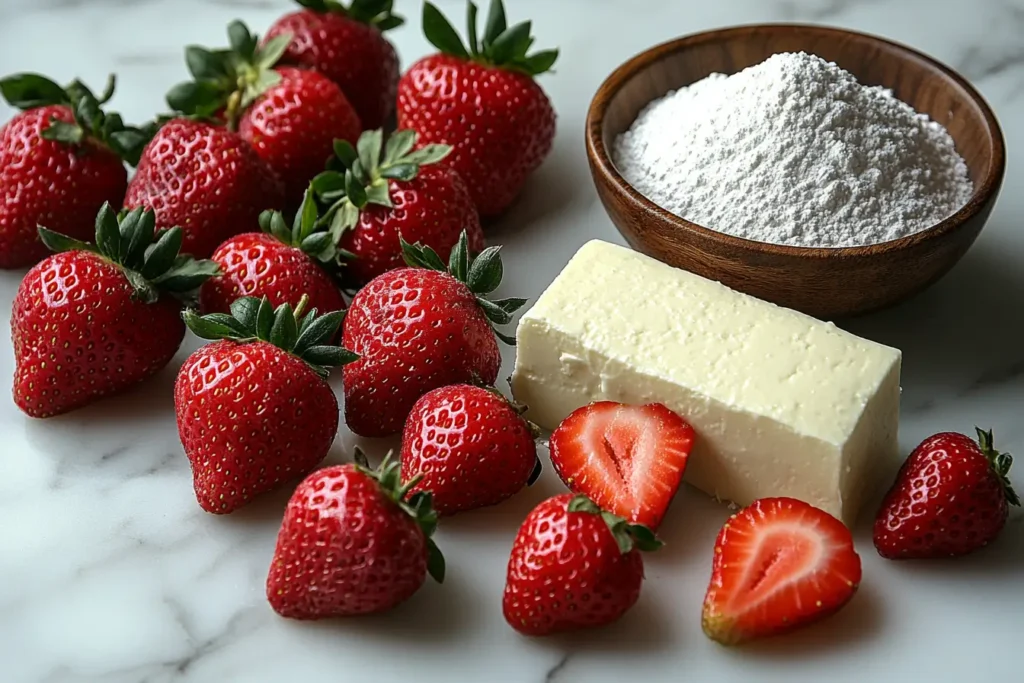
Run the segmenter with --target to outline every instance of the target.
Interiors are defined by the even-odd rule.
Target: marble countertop
[[[38,423],[22,416],[7,397],[0,402],[0,679],[8,683],[87,681],[134,683],[318,680],[546,683],[637,681],[915,681],[1018,680],[1024,604],[1024,518],[1017,509],[997,545],[956,562],[903,564],[882,561],[872,549],[868,522],[855,529],[866,576],[858,596],[840,615],[798,634],[740,650],[724,650],[701,635],[699,618],[714,537],[729,511],[701,494],[684,489],[672,507],[664,551],[647,559],[647,580],[640,602],[619,624],[601,631],[536,641],[519,637],[502,621],[500,599],[508,553],[517,526],[533,504],[561,489],[550,470],[536,486],[504,505],[449,521],[436,537],[449,559],[446,585],[429,584],[405,606],[384,616],[306,624],[276,618],[264,599],[264,581],[287,492],[269,496],[227,518],[209,516],[198,508],[175,428],[171,390],[177,366],[197,344],[189,339],[170,368],[139,389],[65,417]],[[664,0],[507,0],[512,19],[533,18],[540,45],[563,48],[557,72],[542,79],[561,117],[554,153],[529,184],[522,200],[490,233],[491,242],[505,244],[506,291],[535,298],[581,243],[594,236],[621,242],[593,191],[581,140],[586,106],[601,80],[620,62],[653,43],[702,29],[763,20],[813,21],[870,31],[913,45],[957,68],[977,85],[999,114],[1011,154],[1002,197],[978,243],[953,272],[925,294],[898,308],[848,324],[852,331],[904,350],[902,445],[906,451],[934,431],[993,427],[1003,449],[1024,454],[1024,316],[1024,230],[1024,171],[1014,150],[1024,145],[1024,0],[726,0],[704,3]],[[183,44],[221,45],[226,23],[239,15],[260,32],[291,5],[285,0],[1,0],[0,5],[0,73],[35,69],[64,81],[79,76],[99,86],[111,70],[121,78],[115,105],[132,121],[163,109],[162,92],[184,77]],[[392,35],[406,66],[429,50],[419,31],[419,0],[398,0],[398,9],[412,20]],[[21,275],[0,272],[0,303],[7,311]],[[6,334],[0,344],[0,378],[9,383],[14,363]],[[357,439],[343,431],[329,459],[344,461]],[[462,17],[462,0],[439,3],[451,16]],[[1011,478],[1024,490],[1024,458]],[[368,448],[380,455],[388,444],[372,443]]]

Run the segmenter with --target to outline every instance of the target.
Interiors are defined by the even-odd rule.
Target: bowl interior
[[[656,47],[643,58],[635,58],[618,72],[622,80],[617,91],[610,97],[603,121],[602,142],[606,151],[611,150],[616,137],[629,128],[642,108],[655,99],[716,72],[731,74],[761,62],[776,53],[804,51],[834,62],[851,73],[864,85],[879,85],[891,89],[896,97],[943,125],[949,132],[968,167],[976,198],[982,189],[980,185],[993,171],[995,142],[993,135],[994,122],[976,99],[976,93],[955,73],[905,47],[870,36],[822,27],[789,25],[759,25],[738,27],[699,34]],[[630,66],[643,63],[635,72]]]

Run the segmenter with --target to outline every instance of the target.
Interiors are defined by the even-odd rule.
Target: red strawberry
[[[0,128],[0,268],[20,268],[34,264],[48,255],[49,251],[39,238],[37,227],[42,225],[78,240],[88,240],[92,234],[94,217],[105,202],[120,208],[125,194],[127,175],[122,158],[134,164],[151,132],[124,126],[118,114],[105,114],[100,107],[113,95],[114,81],[112,76],[106,92],[99,98],[77,80],[65,89],[41,75],[18,74],[0,80],[0,93],[10,105],[26,110]]]
[[[512,496],[537,477],[540,471],[532,428],[509,402],[495,391],[468,385],[453,385],[429,391],[415,403],[404,427],[401,455],[402,477],[405,482],[421,478],[413,490],[431,491],[438,514],[445,515],[497,504]]]
[[[104,203],[96,219],[96,245],[92,245],[40,228],[41,240],[58,253],[37,264],[23,279],[15,299],[11,322],[15,360],[14,399],[19,408],[32,417],[45,418],[65,413],[137,384],[165,367],[176,353],[184,335],[179,302],[172,296],[191,292],[216,271],[215,264],[178,255],[183,233],[177,228],[154,235],[154,213],[135,210],[119,220],[110,206]]]
[[[183,251],[208,258],[220,243],[230,237],[253,229],[262,210],[283,207],[283,193],[280,184],[268,167],[245,141],[235,134],[207,123],[185,119],[176,119],[164,124],[144,151],[136,173],[129,185],[125,201],[127,207],[145,207],[156,211],[158,227],[181,225],[184,231]]]
[[[284,618],[309,619],[366,614],[388,610],[410,598],[423,584],[428,571],[436,581],[444,581],[444,558],[430,537],[437,525],[437,515],[431,508],[430,493],[409,494],[409,486],[400,483],[398,465],[386,458],[378,471],[370,471],[364,457],[357,451],[357,464],[328,467],[310,475],[298,487],[287,506],[267,580],[267,596],[272,608]]]
[[[550,444],[552,464],[560,477],[571,490],[588,496],[601,506],[633,522],[657,529],[681,482],[694,439],[694,430],[684,419],[662,405],[631,406],[612,402],[598,402],[572,412],[551,435]]]
[[[230,315],[216,313],[201,317],[188,310],[184,317],[189,328],[202,339],[219,340],[198,350],[187,359],[176,380],[175,403],[179,435],[192,467],[196,497],[202,509],[216,514],[230,513],[262,494],[311,471],[324,459],[336,436],[339,420],[337,400],[326,379],[330,368],[352,361],[354,354],[328,343],[336,334],[344,313],[339,311],[319,316],[315,308],[303,317],[304,299],[294,311],[288,303],[273,310],[269,301],[246,297],[233,303]]]
[[[363,436],[383,436],[399,432],[417,399],[434,388],[461,383],[493,385],[502,361],[495,336],[510,344],[510,338],[495,331],[491,324],[505,325],[526,300],[513,298],[492,302],[483,297],[497,288],[503,272],[497,247],[488,248],[473,262],[468,255],[465,232],[451,255],[449,271],[431,248],[403,243],[407,262],[419,266],[390,271],[374,279],[353,298],[343,329],[344,344],[361,357],[344,370],[346,422],[352,431]]]
[[[503,605],[505,620],[516,630],[526,635],[540,636],[558,632],[597,627],[616,621],[636,603],[640,593],[643,576],[643,563],[640,551],[656,550],[661,545],[650,530],[642,526],[628,524],[621,518],[602,510],[585,496],[562,494],[542,502],[527,516],[514,541],[509,562]]]
[[[186,59],[195,81],[179,84],[168,93],[167,100],[171,108],[189,115],[222,117],[230,130],[236,130],[273,169],[284,184],[286,200],[289,205],[297,205],[311,179],[324,169],[336,138],[354,143],[362,130],[358,116],[338,86],[320,73],[288,67],[272,68],[288,47],[291,35],[280,35],[258,48],[258,41],[239,20],[228,26],[231,50],[211,51],[195,46],[187,48]]]
[[[893,486],[883,501],[874,525],[874,544],[880,555],[890,559],[934,558],[965,555],[985,546],[997,537],[1007,520],[1009,505],[1021,505],[1007,477],[1013,457],[995,450],[991,431],[977,429],[978,442],[960,433],[939,433],[925,440],[911,454],[902,467]]]
[[[436,164],[452,151],[448,145],[429,145],[413,152],[416,136],[414,131],[399,131],[390,137],[382,158],[382,131],[364,132],[359,141],[359,153],[347,142],[339,141],[335,146],[337,156],[329,162],[330,169],[313,180],[322,203],[330,206],[326,216],[332,218],[332,229],[350,260],[345,270],[346,279],[357,288],[383,273],[404,266],[400,239],[429,246],[444,259],[448,259],[462,232],[467,232],[469,250],[474,254],[484,249],[484,237],[473,201],[459,176],[450,168]]]
[[[222,275],[205,283],[199,292],[203,312],[228,312],[232,303],[242,296],[267,297],[273,307],[288,303],[295,307],[303,296],[308,297],[309,305],[322,311],[336,311],[344,309],[344,301],[338,288],[322,264],[333,264],[337,257],[331,234],[319,229],[317,211],[311,193],[307,193],[301,209],[296,215],[292,227],[288,228],[280,212],[265,212],[260,218],[261,233],[247,233],[231,238],[219,247],[212,258],[220,266]]]
[[[268,31],[265,40],[289,34],[293,37],[284,56],[285,62],[318,71],[338,85],[355,109],[364,128],[372,129],[384,126],[394,109],[399,73],[399,59],[393,46],[382,33],[403,24],[404,20],[391,12],[392,0],[353,0],[347,8],[334,0],[297,0],[305,9],[286,15],[273,24]]]
[[[448,162],[467,183],[481,216],[491,217],[503,212],[519,194],[528,176],[539,167],[552,148],[556,122],[554,108],[534,77],[549,70],[557,58],[557,49],[526,55],[532,41],[529,21],[507,28],[502,0],[492,0],[483,40],[476,44],[476,8],[470,2],[468,50],[452,27],[432,3],[424,3],[423,24],[427,39],[442,52],[416,62],[400,80],[398,95],[398,126],[416,130],[424,144],[439,143],[452,144],[454,151]]]
[[[757,501],[732,516],[720,532],[716,541],[710,583],[704,602],[702,625],[707,636],[723,644],[730,645],[786,632],[819,620],[837,611],[851,599],[861,580],[861,561],[854,549],[851,533],[843,523],[822,510],[792,498],[768,498]]]

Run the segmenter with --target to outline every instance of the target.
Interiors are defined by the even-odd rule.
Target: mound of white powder
[[[850,73],[816,56],[800,53],[782,53],[732,76],[716,74],[648,104],[628,131],[617,139],[613,155],[619,171],[638,191],[668,211],[707,228],[758,241],[812,247],[856,246],[890,241],[925,229],[963,207],[973,191],[966,167],[946,129],[893,97],[891,90],[860,85]]]

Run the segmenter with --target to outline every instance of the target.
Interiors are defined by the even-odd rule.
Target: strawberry
[[[42,76],[34,74],[18,74],[0,80],[0,93],[10,105],[24,110],[0,129],[0,268],[22,268],[36,263],[48,255],[47,247],[40,241],[37,228],[41,225],[78,240],[88,240],[92,234],[94,218],[105,202],[120,208],[126,191],[127,175],[123,160],[134,164],[152,131],[125,126],[117,114],[104,113],[101,108],[113,94],[115,82],[112,76],[105,92],[98,98],[78,80],[65,88]]]
[[[208,258],[220,243],[232,236],[251,230],[263,209],[283,207],[283,190],[273,173],[248,144],[237,135],[208,123],[176,118],[164,124],[143,152],[136,174],[129,184],[125,200],[126,207],[146,207],[156,212],[158,227],[181,225],[184,231],[183,251]]]
[[[420,480],[411,490],[431,491],[435,508],[442,515],[494,505],[508,499],[540,475],[540,464],[536,454],[534,428],[521,417],[521,408],[512,405],[496,391],[468,385],[453,385],[435,389],[423,395],[414,405],[405,425],[402,441],[401,458],[402,479],[406,481]]]
[[[15,360],[14,399],[19,408],[31,417],[44,418],[66,413],[141,382],[165,367],[178,350],[185,331],[180,315],[180,303],[175,297],[190,293],[217,271],[215,264],[178,255],[183,236],[180,227],[154,234],[155,216],[150,211],[135,210],[119,219],[108,203],[103,205],[96,216],[96,244],[88,244],[40,227],[41,242],[57,253],[37,264],[24,278],[15,297],[11,322]]]
[[[694,430],[684,419],[661,404],[631,406],[608,401],[595,403],[577,410],[564,420],[552,434],[550,441],[551,460],[556,472],[570,490],[589,496],[601,506],[633,522],[657,529],[681,482],[694,439]]]
[[[292,40],[289,34],[280,35],[261,46],[241,21],[234,21],[228,28],[231,49],[215,51],[191,45],[186,51],[186,60],[194,80],[177,85],[166,95],[170,108],[188,115],[216,117],[251,144],[259,156],[267,162],[284,184],[287,206],[297,206],[310,180],[323,169],[336,138],[354,143],[360,134],[361,126],[356,112],[337,85],[320,73],[285,66],[274,68]]]
[[[628,524],[622,518],[601,510],[594,502],[582,495],[562,494],[542,502],[527,516],[514,541],[509,562],[503,600],[503,613],[508,624],[523,634],[535,636],[606,625],[619,619],[637,602],[643,578],[643,562],[640,552],[656,550],[661,544],[650,530],[642,526]]]
[[[327,344],[336,334],[344,314],[340,310],[320,316],[315,308],[303,316],[306,298],[294,309],[287,303],[273,309],[268,299],[243,298],[235,301],[229,314],[214,313],[201,317],[187,310],[184,323],[200,338],[217,341],[194,352],[182,366],[175,385],[175,403],[179,435],[193,472],[195,494],[202,509],[219,515],[236,510],[261,494],[308,473],[324,459],[336,436],[339,420],[337,399],[326,380],[330,368],[351,362],[355,357],[345,349]]]
[[[309,619],[366,614],[388,610],[409,599],[423,584],[428,571],[437,582],[443,582],[445,566],[443,557],[431,537],[438,521],[428,493],[410,493],[410,485],[401,485],[398,464],[386,458],[379,469],[371,472],[362,453],[356,452],[356,464],[329,467],[313,473],[300,484],[288,503],[267,580],[267,598],[275,611],[286,618]]]
[[[331,276],[322,264],[333,264],[338,258],[331,234],[318,229],[317,208],[311,192],[307,192],[300,210],[297,214],[290,230],[280,212],[264,212],[258,221],[263,232],[243,234],[229,239],[217,249],[212,258],[220,267],[222,275],[206,282],[200,290],[201,309],[205,312],[228,312],[232,303],[242,296],[267,297],[273,307],[288,303],[295,307],[303,296],[307,296],[311,307],[326,311],[336,311],[344,309],[344,301]]]
[[[495,336],[510,344],[512,340],[491,327],[510,323],[513,312],[525,304],[525,299],[486,300],[485,295],[497,289],[503,271],[497,246],[488,248],[473,261],[468,254],[465,232],[452,252],[448,269],[431,248],[402,242],[406,261],[414,267],[389,271],[375,278],[353,298],[343,329],[343,343],[361,357],[344,370],[345,412],[349,429],[362,436],[383,436],[399,432],[417,399],[434,388],[461,383],[493,385],[502,361]]]
[[[429,145],[411,152],[417,138],[414,131],[400,131],[390,136],[382,158],[382,131],[363,132],[358,144],[358,152],[346,141],[335,143],[336,157],[329,162],[329,169],[312,181],[322,203],[329,206],[326,213],[340,247],[350,256],[345,272],[348,281],[358,288],[384,272],[404,266],[400,238],[428,246],[447,260],[463,229],[467,233],[469,250],[475,254],[484,248],[484,237],[473,201],[460,177],[450,168],[437,164],[452,151],[448,145]]]
[[[965,555],[985,546],[998,536],[1006,522],[1010,505],[1021,505],[1007,477],[1013,458],[994,449],[992,432],[977,429],[978,442],[960,433],[939,433],[925,440],[908,457],[882,504],[875,521],[873,539],[880,556],[892,559],[933,558]]]
[[[482,41],[478,45],[476,29],[476,6],[469,1],[469,49],[437,8],[429,2],[424,4],[423,25],[428,40],[442,52],[417,61],[400,80],[398,94],[398,126],[416,130],[424,144],[441,143],[453,145],[454,151],[448,162],[467,183],[482,218],[493,217],[503,212],[519,194],[528,176],[539,167],[551,150],[555,133],[556,115],[548,97],[533,78],[549,70],[559,56],[556,49],[526,55],[533,42],[529,20],[507,29],[502,0],[492,0]]]
[[[399,75],[399,61],[394,47],[382,34],[405,23],[404,19],[392,13],[393,0],[353,0],[347,7],[334,0],[296,0],[305,9],[283,16],[268,29],[266,40],[289,34],[293,37],[283,57],[284,62],[320,72],[339,87],[354,107],[364,128],[371,129],[382,127],[393,113]]]
[[[841,522],[827,513],[804,502],[789,498],[766,498],[755,502],[732,516],[719,533],[715,546],[710,583],[704,602],[702,624],[705,634],[713,640],[728,645],[783,633],[819,620],[837,611],[851,599],[861,581],[861,561],[854,549],[850,530]]]

